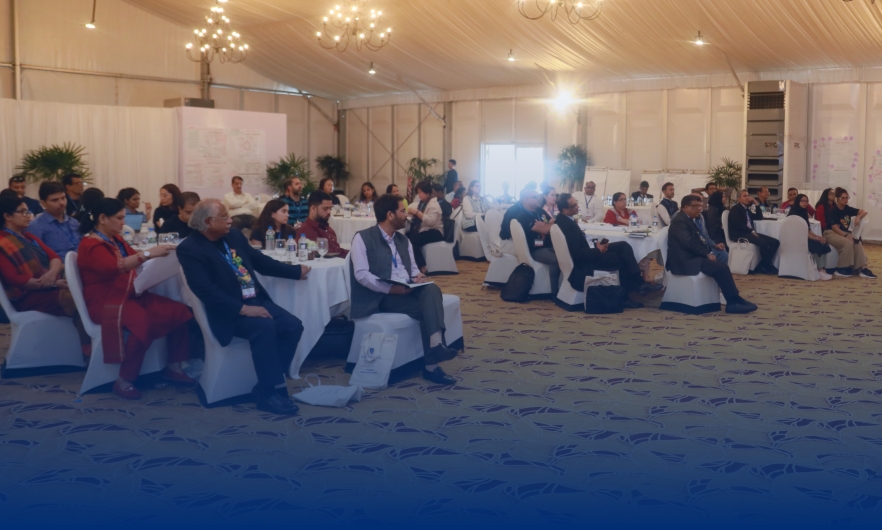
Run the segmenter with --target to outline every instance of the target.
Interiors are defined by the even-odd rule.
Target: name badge
[[[243,299],[247,299],[256,297],[256,289],[253,287],[247,287],[249,288],[244,288],[242,289],[242,293]]]

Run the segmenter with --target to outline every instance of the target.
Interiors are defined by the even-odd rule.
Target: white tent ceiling
[[[234,26],[252,46],[247,66],[270,78],[316,95],[344,99],[408,92],[399,75],[419,90],[447,91],[493,87],[535,85],[545,82],[540,65],[555,79],[574,87],[593,81],[724,74],[730,70],[721,51],[728,55],[739,72],[882,66],[882,12],[868,0],[607,0],[601,18],[573,26],[559,19],[531,21],[519,16],[515,0],[368,0],[371,7],[381,8],[394,35],[390,44],[378,52],[357,51],[352,47],[344,53],[323,49],[314,38],[322,17],[335,3],[329,0],[230,0],[224,7]],[[126,0],[183,26],[194,27],[214,2],[210,0]],[[699,48],[691,42],[699,29],[710,45]],[[366,73],[371,60],[379,71],[374,77]],[[518,60],[512,63],[505,59],[512,48]]]

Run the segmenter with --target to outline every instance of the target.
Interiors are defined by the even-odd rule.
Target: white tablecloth
[[[333,229],[342,248],[347,249],[351,249],[351,242],[355,234],[360,231],[371,227],[377,224],[375,217],[368,218],[366,217],[355,217],[347,218],[331,216],[329,223]]]
[[[660,249],[658,233],[651,234],[643,238],[635,238],[630,236],[624,232],[624,228],[615,229],[609,225],[603,226],[595,226],[582,224],[580,225],[588,240],[596,239],[601,240],[606,237],[610,242],[624,241],[629,244],[633,249],[636,260],[639,261],[651,253]]]
[[[345,272],[345,260],[341,258],[317,259],[305,263],[312,268],[306,280],[300,281],[257,275],[259,280],[275,303],[301,320],[304,326],[304,330],[288,373],[293,378],[298,378],[300,366],[318,341],[331,318],[341,314],[348,308],[349,294],[348,276]],[[149,292],[161,295],[177,301],[183,301],[182,292],[182,282],[179,273],[150,288]],[[179,267],[176,256],[173,252],[169,257],[151,260],[144,264],[145,269],[152,267],[166,267],[172,265],[166,260],[174,260],[175,267]]]
[[[768,219],[770,220],[755,221],[755,228],[757,233],[769,236],[774,238],[780,240],[781,222],[779,219]],[[821,237],[821,227],[819,221],[810,218],[810,228],[813,233]],[[780,249],[779,249],[773,259],[773,265],[778,268],[780,264]]]

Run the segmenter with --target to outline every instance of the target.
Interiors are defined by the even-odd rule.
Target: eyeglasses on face
[[[16,209],[14,213],[20,214],[24,216],[28,216],[33,214],[32,213],[30,210],[26,209]]]
[[[14,176],[9,180],[12,182],[16,183],[20,183],[25,182],[25,177],[21,176]]]

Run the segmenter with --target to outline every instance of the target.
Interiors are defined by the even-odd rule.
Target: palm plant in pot
[[[709,170],[709,174],[708,183],[713,183],[717,185],[718,191],[722,191],[725,198],[727,207],[731,206],[734,194],[741,188],[742,176],[742,164],[731,159],[723,157],[720,165],[713,167]]]
[[[315,162],[324,175],[324,177],[333,179],[335,186],[339,186],[344,182],[349,179],[350,175],[347,164],[341,157],[330,155],[324,155],[316,158]]]
[[[316,184],[310,179],[312,172],[309,168],[309,162],[307,158],[303,157],[297,157],[295,153],[291,153],[286,157],[281,158],[278,163],[272,163],[267,165],[266,174],[264,183],[280,196],[286,194],[286,185],[288,180],[293,177],[299,177],[303,183],[303,189],[302,194],[304,197],[316,189]]]
[[[411,192],[414,184],[424,180],[428,180],[434,183],[439,183],[443,184],[444,173],[431,173],[430,169],[439,164],[439,160],[434,158],[426,159],[415,157],[410,160],[406,172],[408,178],[407,189],[407,199],[410,200]]]
[[[556,166],[556,172],[558,177],[559,187],[567,189],[569,193],[582,188],[582,184],[584,180],[586,168],[593,163],[591,155],[587,149],[579,145],[572,144],[561,149]]]
[[[61,181],[65,175],[73,173],[80,175],[87,183],[91,174],[87,164],[83,159],[86,154],[83,146],[65,142],[63,145],[42,146],[25,154],[20,165],[15,169],[32,182],[51,181]]]

